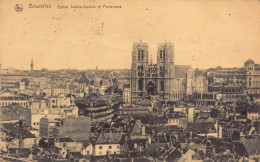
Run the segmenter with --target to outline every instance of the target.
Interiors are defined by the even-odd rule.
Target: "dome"
[[[252,64],[254,64],[254,61],[250,59],[249,60],[245,62],[245,64],[246,66]]]

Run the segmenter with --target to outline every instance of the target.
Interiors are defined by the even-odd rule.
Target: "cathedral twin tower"
[[[172,100],[174,93],[174,80],[175,76],[174,61],[174,53],[173,44],[169,42],[165,43],[161,43],[158,45],[157,58],[157,64],[152,64],[152,61],[149,62],[148,45],[147,43],[142,43],[140,40],[140,43],[134,43],[133,46],[132,56],[131,79],[131,89],[132,101],[135,101],[142,96],[153,95],[158,95],[161,99],[168,100]]]

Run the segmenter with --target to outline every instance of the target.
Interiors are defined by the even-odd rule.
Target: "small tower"
[[[31,62],[30,67],[31,65],[31,71],[33,71],[33,65],[34,67],[33,60],[32,58]]]

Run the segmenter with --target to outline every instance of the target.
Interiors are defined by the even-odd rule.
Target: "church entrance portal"
[[[155,87],[154,83],[150,81],[147,86],[148,94],[149,95],[155,95]]]

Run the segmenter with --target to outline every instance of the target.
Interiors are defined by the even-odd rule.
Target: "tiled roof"
[[[10,131],[13,135],[19,137],[17,136],[19,131],[22,133],[22,137],[25,138],[36,138],[31,132],[25,129],[21,129],[21,132],[19,128],[19,127],[14,125],[14,123],[2,123],[2,124],[1,126],[5,129]]]
[[[72,90],[78,89],[77,88],[77,86],[75,85],[69,85],[69,89]]]
[[[145,100],[137,102],[136,103],[135,105],[144,106],[151,106],[152,104],[150,100]]]
[[[131,137],[133,135],[141,135],[141,130],[143,125],[144,126],[141,122],[140,120],[137,120],[135,124],[131,133]]]
[[[130,84],[126,84],[122,87],[125,88],[130,88]]]
[[[175,119],[186,118],[186,116],[180,113],[176,113],[172,114],[167,114],[167,118],[170,119]]]
[[[160,101],[155,103],[153,108],[157,110],[160,110],[165,103],[165,101]]]
[[[86,76],[85,73],[82,73],[81,77],[79,78],[78,83],[85,84],[89,83],[89,81]]]
[[[190,66],[186,65],[175,65],[175,77],[178,78],[185,78],[187,73],[188,69],[191,68]]]
[[[258,105],[253,105],[255,106],[250,106],[248,110],[248,112],[253,113],[258,113],[256,112],[260,113],[260,106]]]
[[[260,152],[260,146],[259,148],[260,144],[260,139],[259,137],[255,137],[253,138],[246,138],[243,140],[242,141],[243,144],[246,150],[249,155],[251,154],[255,154]]]
[[[27,100],[30,98],[22,96],[17,97],[19,96],[15,97],[0,97],[1,100]]]
[[[159,148],[162,147],[163,147],[167,144],[163,143],[159,143],[158,142],[154,143],[148,144],[147,151],[150,156],[152,155],[156,155],[156,153],[157,153]]]
[[[122,137],[122,134],[120,132],[112,133],[108,132],[110,133],[101,132],[98,137],[98,140],[97,138],[96,144],[115,144],[119,143]]]
[[[152,134],[153,129],[154,131],[155,132],[168,132],[166,131],[171,132],[175,131],[177,132],[181,130],[178,126],[174,125],[164,126],[160,125],[158,126],[148,126],[144,127],[146,128],[146,133],[151,134]]]
[[[60,137],[59,142],[75,142],[70,138],[61,138]]]
[[[194,123],[188,123],[187,128],[187,130],[191,130],[195,131],[199,133],[205,133],[205,130],[210,130],[208,129],[215,130],[215,127],[213,122],[196,122]]]

